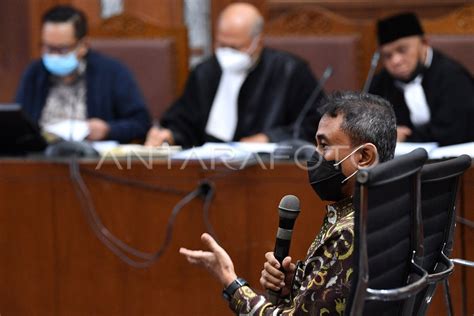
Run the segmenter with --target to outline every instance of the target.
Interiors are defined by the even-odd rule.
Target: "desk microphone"
[[[292,158],[296,156],[297,159],[308,160],[314,152],[314,144],[304,140],[300,139],[300,134],[302,125],[305,118],[310,109],[314,106],[314,102],[321,93],[326,82],[332,74],[333,70],[329,64],[325,70],[321,78],[304,105],[293,125],[293,129],[292,138],[278,143],[278,147],[275,151],[275,156],[282,158]]]
[[[308,112],[313,106],[316,99],[321,93],[325,83],[329,78],[332,74],[333,70],[329,64],[325,70],[322,76],[317,85],[308,99],[305,104],[302,110],[295,121],[294,125],[293,134],[293,139],[298,139],[300,136],[300,132],[303,121],[306,116]]]
[[[380,56],[380,52],[377,50],[376,50],[373,55],[371,61],[371,65],[365,82],[362,91],[363,93],[367,93],[370,87],[373,77],[379,61]]]
[[[289,252],[293,229],[295,221],[300,212],[300,201],[295,195],[287,195],[282,198],[278,207],[279,215],[279,226],[277,231],[274,252],[275,257],[281,265],[284,258],[288,256]],[[268,290],[269,299],[273,304],[277,304],[281,291],[275,292],[277,291]]]

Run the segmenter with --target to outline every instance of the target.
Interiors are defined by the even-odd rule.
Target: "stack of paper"
[[[88,125],[86,121],[77,120],[73,120],[69,119],[70,120],[62,120],[62,121],[44,126],[44,131],[58,136],[64,140],[81,141],[85,139],[89,134],[89,129]]]
[[[441,147],[438,147],[438,144],[433,142],[429,143],[414,143],[404,142],[402,143],[397,143],[395,151],[395,156],[403,155],[412,151],[417,148],[424,148],[428,153],[429,159],[437,159],[446,158],[457,157],[463,154],[466,154],[474,158],[474,142]]]
[[[172,155],[172,159],[185,160],[210,160],[229,161],[227,162],[235,161],[239,161],[247,159],[255,153],[245,150],[236,146],[231,143],[207,143],[200,147],[194,147],[190,149],[179,152]]]
[[[149,147],[138,144],[125,144],[121,145],[116,142],[112,141],[105,142],[95,142],[93,145],[96,150],[104,157],[127,158],[139,157],[144,158],[157,158],[168,157],[177,152],[181,151],[181,146],[170,146],[166,145],[157,147]]]
[[[474,142],[469,142],[471,143],[467,143],[454,145],[442,147],[439,147],[429,152],[429,157],[432,159],[436,159],[452,157],[456,157],[462,155],[462,154],[466,154],[474,158]]]
[[[228,144],[234,148],[248,152],[255,153],[265,153],[269,154],[274,153],[277,148],[278,148],[278,144],[276,143],[261,143],[241,142],[233,142]]]
[[[418,148],[423,148],[429,153],[434,149],[438,147],[438,143],[434,142],[421,143],[405,142],[398,142],[396,145],[395,152],[395,156],[398,156],[406,154]]]

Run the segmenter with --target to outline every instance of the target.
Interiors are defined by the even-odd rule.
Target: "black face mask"
[[[416,67],[409,77],[407,79],[393,78],[396,80],[400,81],[404,83],[409,83],[414,80],[417,76],[421,74],[422,76],[427,69],[425,65],[419,61]]]
[[[343,186],[345,185],[347,180],[351,178],[357,171],[348,177],[344,175],[339,167],[340,164],[363,146],[359,146],[347,156],[338,162],[334,160],[330,161],[325,160],[316,150],[312,157],[307,162],[309,181],[313,189],[322,200],[333,201],[338,201],[344,198],[342,191]]]

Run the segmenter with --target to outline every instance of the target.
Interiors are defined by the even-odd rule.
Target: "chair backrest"
[[[472,17],[474,14],[474,4],[470,4],[462,7],[444,16],[437,18],[424,19],[422,22],[429,42],[433,47],[440,50],[454,59],[464,66],[474,76],[474,45],[474,23],[472,23]]]
[[[153,118],[159,118],[164,111],[172,102],[175,98],[175,92],[176,72],[174,66],[175,62],[174,49],[174,41],[168,38],[146,39],[90,39],[91,48],[96,50],[106,55],[117,59],[127,66],[133,74],[144,96],[146,104],[151,113]]]
[[[327,66],[333,67],[333,76],[328,81],[324,91],[330,92],[336,90],[356,90],[360,89],[358,81],[357,58],[357,46],[359,39],[357,35],[349,35],[345,36],[266,36],[264,45],[277,49],[289,52],[300,57],[307,61],[311,69],[316,76],[320,78]]]
[[[367,169],[358,171],[356,189],[354,196],[355,214],[355,243],[353,285],[346,311],[350,311],[351,315],[397,315],[402,311],[403,305],[399,302],[366,301],[367,289],[396,289],[406,285],[410,278],[410,263],[413,258],[416,264],[421,262],[422,248],[422,233],[419,195],[420,185],[420,171],[427,158],[427,152],[422,149],[417,149],[410,153]]]
[[[367,72],[365,67],[370,65],[370,56],[373,51],[372,47],[368,48],[367,36],[363,34],[373,32],[373,26],[366,22],[350,20],[322,8],[312,7],[311,9],[305,8],[297,9],[282,13],[268,22],[265,27],[265,45],[292,53],[306,60],[316,76],[320,77],[325,69],[329,64],[333,69],[333,74],[326,84],[325,91],[342,90],[361,90]]]
[[[438,272],[443,264],[442,252],[448,257],[452,250],[453,237],[455,222],[455,208],[458,195],[458,189],[462,174],[471,166],[471,157],[467,155],[463,155],[453,159],[428,164],[424,166],[421,172],[421,204],[424,238],[424,251],[423,268],[431,274]],[[426,311],[430,298],[434,293],[436,283],[430,286],[425,290],[417,295],[415,306],[416,315],[423,315]]]
[[[184,86],[188,73],[188,56],[187,33],[185,27],[166,27],[150,24],[134,16],[127,14],[123,14],[105,20],[97,27],[90,30],[90,39],[92,47],[123,62],[133,72],[142,91],[150,111],[154,118],[159,118],[164,111],[181,92]]]
[[[430,35],[428,38],[429,42],[434,48],[438,49],[458,62],[466,68],[470,72],[471,76],[474,76],[474,58],[471,56],[474,56],[474,35],[441,35],[438,34],[434,35]]]

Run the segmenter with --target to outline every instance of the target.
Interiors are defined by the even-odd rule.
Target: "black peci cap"
[[[383,45],[392,42],[401,38],[416,35],[423,35],[424,33],[423,29],[417,17],[414,13],[404,13],[391,16],[386,18],[378,21],[377,26],[377,31],[378,41],[379,45]]]

